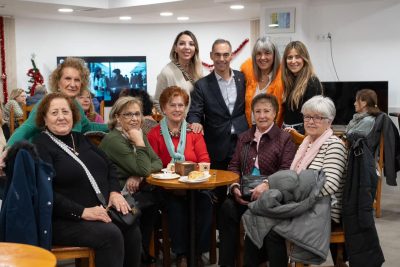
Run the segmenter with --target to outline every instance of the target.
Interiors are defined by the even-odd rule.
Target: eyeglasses
[[[131,113],[133,112],[129,112],[127,113],[123,113],[121,114],[124,119],[133,119],[135,117],[139,118],[140,116],[141,118],[141,113],[139,112]]]
[[[181,103],[175,104],[176,103],[172,103],[167,105],[171,108],[174,108],[177,109],[175,108],[182,109],[186,106],[185,105]]]
[[[308,122],[312,119],[314,122],[315,123],[320,123],[322,120],[327,119],[328,119],[327,117],[317,116],[303,115],[303,118],[304,122]]]

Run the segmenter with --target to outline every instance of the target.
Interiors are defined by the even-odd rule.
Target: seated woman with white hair
[[[347,151],[345,145],[338,137],[334,135],[330,125],[334,119],[336,112],[334,104],[330,98],[319,95],[313,97],[303,104],[301,111],[303,115],[304,125],[306,136],[297,151],[294,159],[291,165],[290,169],[299,174],[302,170],[310,169],[315,170],[323,170],[325,174],[326,180],[319,194],[321,196],[331,196],[331,213],[332,225],[340,223],[341,217],[341,208],[343,188],[345,181],[344,173],[347,161]],[[246,237],[245,242],[245,258],[249,258],[254,259],[254,266],[258,265],[258,249],[250,239]],[[285,259],[274,265],[268,265],[271,267],[275,267],[287,266],[287,255],[285,265]],[[283,254],[286,255],[286,250]]]

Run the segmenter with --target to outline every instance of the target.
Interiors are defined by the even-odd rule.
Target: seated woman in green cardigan
[[[52,92],[60,92],[74,99],[80,92],[84,88],[88,88],[89,84],[89,70],[85,65],[85,63],[82,59],[69,57],[65,59],[63,63],[59,64],[50,76],[50,88]],[[14,133],[10,138],[7,144],[8,147],[21,140],[26,139],[30,140],[39,133],[42,131],[38,128],[35,122],[36,118],[37,108],[40,100],[31,111],[28,118]],[[80,105],[77,104],[80,114],[81,119],[76,123],[72,130],[77,132],[98,131],[108,131],[107,125],[94,123],[89,121]]]
[[[123,193],[128,193],[133,194],[135,200],[139,202],[142,213],[140,226],[142,234],[142,263],[147,264],[155,263],[155,259],[149,255],[149,246],[152,232],[157,218],[158,206],[158,192],[150,185],[145,183],[145,178],[153,172],[156,172],[162,169],[162,162],[150,145],[141,128],[143,122],[142,103],[138,98],[127,96],[118,99],[113,106],[110,113],[108,123],[110,131],[103,139],[99,147],[117,167],[120,183],[124,188]]]

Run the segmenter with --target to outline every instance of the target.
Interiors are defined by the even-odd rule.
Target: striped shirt
[[[342,203],[342,197],[345,180],[345,173],[347,165],[347,149],[341,140],[336,136],[331,136],[321,147],[318,153],[308,167],[310,169],[319,170],[321,169],[325,172],[326,180],[324,185],[320,192],[320,196],[326,196],[331,195],[332,199],[331,212],[331,219],[338,223],[340,222]]]

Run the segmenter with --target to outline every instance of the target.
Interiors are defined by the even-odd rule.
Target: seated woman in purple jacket
[[[279,170],[285,169],[289,169],[295,154],[296,150],[295,144],[291,141],[291,136],[279,128],[275,123],[276,116],[279,110],[278,102],[275,96],[268,94],[258,94],[252,101],[251,108],[256,124],[250,129],[240,135],[234,155],[228,167],[229,170],[239,174],[266,175],[270,175]],[[235,266],[234,257],[235,252],[240,220],[242,215],[248,209],[247,205],[249,202],[243,199],[240,188],[240,184],[236,183],[230,186],[229,196],[223,204],[221,209],[220,220],[220,240],[221,244],[220,249],[219,265],[224,266]],[[264,191],[268,189],[268,181],[266,180],[258,185],[252,192],[251,201],[256,200]],[[270,234],[275,246],[279,245],[285,247],[285,240],[276,234]],[[245,165],[245,169],[241,168]],[[247,153],[244,152],[248,149]],[[243,157],[247,154],[246,158]]]

